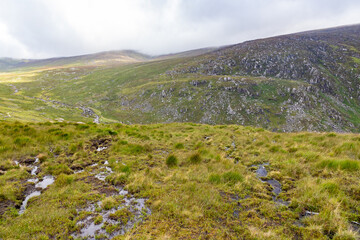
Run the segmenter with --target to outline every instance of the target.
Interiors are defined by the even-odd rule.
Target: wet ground
[[[257,168],[256,171],[257,178],[262,182],[267,183],[271,186],[273,190],[272,191],[273,195],[272,197],[273,201],[279,204],[284,205],[289,205],[289,202],[287,202],[281,199],[278,199],[279,194],[282,192],[282,187],[280,182],[274,179],[267,179],[268,175],[268,173],[266,169],[266,166],[269,166],[269,163],[263,163],[265,164],[255,165],[254,165],[250,167],[255,167]]]
[[[85,171],[88,171],[93,175],[86,180],[92,183],[99,192],[106,194],[107,197],[119,201],[115,206],[110,208],[104,207],[106,200],[90,203],[85,208],[77,209],[79,216],[86,216],[77,222],[78,230],[72,236],[75,238],[96,239],[94,238],[110,239],[115,236],[124,234],[151,213],[150,209],[145,205],[146,199],[135,197],[127,191],[120,187],[115,187],[109,184],[105,181],[106,177],[113,173],[112,169],[108,165],[108,161],[105,161],[104,164],[94,164],[88,167]]]
[[[27,165],[25,166],[31,168],[30,174],[34,177],[26,181],[33,184],[35,184],[34,186],[30,184],[26,187],[25,194],[25,198],[22,203],[20,207],[19,213],[20,215],[24,213],[26,209],[29,200],[34,197],[39,196],[41,195],[42,191],[43,191],[50,185],[54,183],[55,179],[53,176],[45,176],[40,180],[37,176],[37,175],[39,171],[39,159],[37,158],[32,159],[30,158],[31,159],[26,159],[21,163]],[[14,161],[16,165],[22,166],[18,161]]]

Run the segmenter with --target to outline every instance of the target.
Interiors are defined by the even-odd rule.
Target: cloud
[[[19,0],[0,0],[0,56],[35,58],[76,55],[107,50],[124,49],[133,49],[152,54],[160,54],[181,51],[210,46],[217,46],[231,44],[253,39],[306,30],[356,23],[360,23],[360,2],[356,0],[316,0],[216,0],[159,0],[155,1],[143,0],[120,1],[115,0]]]

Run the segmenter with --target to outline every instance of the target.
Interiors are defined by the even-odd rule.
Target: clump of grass
[[[322,191],[326,191],[327,192],[331,195],[336,195],[339,191],[339,187],[336,183],[332,182],[327,182],[323,184],[322,185]]]
[[[298,149],[295,147],[290,147],[288,150],[289,153],[295,153]]]
[[[89,128],[89,125],[85,124],[78,124],[77,126],[76,124],[76,129],[80,130],[84,130]]]
[[[115,198],[111,197],[106,197],[101,203],[101,207],[105,210],[109,210],[113,208],[117,205],[117,202]]]
[[[109,218],[120,222],[125,225],[130,219],[133,215],[133,213],[127,208],[123,208],[119,210],[118,210],[115,212],[110,214],[109,217]]]
[[[105,129],[105,130],[107,133],[108,134],[112,136],[114,136],[118,134],[119,133],[111,129]]]
[[[224,173],[222,177],[225,183],[233,184],[237,184],[235,183],[240,182],[244,180],[243,176],[239,173],[234,171],[231,171]]]
[[[340,146],[336,148],[335,147],[334,154],[337,156],[341,154],[346,154],[350,157],[353,158],[353,157],[357,158],[357,155],[360,154],[360,143],[350,142],[345,142]]]
[[[172,154],[168,156],[166,160],[166,165],[169,167],[173,167],[177,166],[178,162],[177,157]]]
[[[4,161],[0,161],[0,170],[5,171],[6,171],[13,168],[14,166],[10,160],[2,160]]]
[[[244,180],[244,178],[240,173],[233,171],[229,171],[221,175],[219,174],[211,174],[209,177],[209,182],[216,184],[224,183],[226,184],[233,185]]]
[[[49,156],[45,153],[41,153],[37,155],[37,157],[41,163],[45,162],[48,157]]]
[[[68,151],[70,152],[68,153],[74,154],[77,150],[77,145],[75,144],[71,144],[69,147]]]
[[[269,149],[269,151],[273,153],[278,152],[282,150],[280,146],[271,146]]]
[[[61,187],[72,184],[74,180],[74,176],[71,175],[61,174],[57,177],[56,181],[56,185],[57,187]]]
[[[334,137],[338,136],[334,133],[331,133],[327,134],[327,137]]]
[[[197,153],[192,154],[189,158],[189,162],[193,164],[197,164],[201,162],[202,161],[202,157],[201,157],[200,153],[197,152]]]
[[[184,149],[184,144],[182,143],[177,143],[174,145],[175,149]]]
[[[124,154],[129,155],[138,155],[142,153],[148,152],[151,150],[150,146],[146,145],[133,144],[129,144],[124,142],[118,142],[113,146],[114,151]]]
[[[97,225],[101,224],[103,220],[103,219],[102,215],[98,215],[94,220],[94,224]]]
[[[221,175],[219,174],[211,174],[209,177],[209,181],[214,184],[220,184],[221,182]]]
[[[110,224],[105,227],[107,228],[105,228],[107,233],[110,234],[116,230],[116,229],[120,227],[117,225]],[[96,238],[99,239],[106,239],[101,236],[100,238]]]
[[[321,168],[326,168],[334,170],[339,170],[337,169],[348,171],[356,171],[360,170],[360,166],[359,161],[347,159],[346,160],[338,159],[327,159],[322,161],[317,165]]]
[[[72,172],[72,171],[67,165],[63,164],[54,164],[49,166],[48,165],[47,172],[50,173],[52,175],[69,174],[73,173]]]
[[[14,140],[14,144],[21,147],[25,146],[31,143],[31,139],[28,137],[18,137]]]
[[[127,183],[129,178],[129,174],[125,173],[126,172],[122,172],[120,173],[116,173],[111,175],[106,178],[106,181],[116,186],[117,185],[123,185]]]

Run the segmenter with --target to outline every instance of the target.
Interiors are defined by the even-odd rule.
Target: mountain
[[[150,56],[143,54],[130,50],[123,50],[121,51],[109,51],[91,54],[82,55],[78,56],[66,57],[61,57],[46,59],[18,59],[4,58],[0,59],[0,71],[9,70],[15,70],[32,68],[59,67],[72,66],[97,65],[115,65],[127,63],[131,63],[148,60]]]
[[[31,61],[15,65],[24,69],[23,71],[3,73],[1,82],[4,86],[1,96],[6,103],[0,109],[3,118],[15,118],[32,120],[61,119],[76,121],[85,121],[89,117],[105,122],[141,123],[176,122],[193,122],[211,124],[237,124],[261,127],[274,131],[317,131],[360,132],[360,25],[347,26],[299,33],[251,41],[224,47],[195,50],[187,52],[156,57],[150,57],[133,52],[112,52],[66,58],[61,58]],[[10,96],[11,101],[5,101]]]

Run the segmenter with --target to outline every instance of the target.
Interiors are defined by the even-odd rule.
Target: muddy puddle
[[[27,182],[33,183],[35,185],[33,189],[28,193],[27,194],[20,207],[19,213],[20,215],[24,213],[26,209],[29,200],[34,197],[39,196],[40,196],[43,190],[44,190],[50,185],[54,183],[55,179],[53,176],[45,176],[40,180],[37,176],[39,169],[39,159],[37,158],[36,157],[34,161],[30,160],[28,160],[24,162],[26,166],[31,168],[30,172],[33,178],[27,180]],[[15,161],[15,164],[20,166],[21,167],[22,166],[19,162]]]
[[[137,198],[135,197],[127,191],[120,187],[116,187],[115,190],[108,193],[107,198],[111,197],[119,202],[113,207],[109,209],[104,206],[106,200],[91,203],[84,208],[77,210],[79,215],[84,214],[86,216],[77,222],[78,231],[71,235],[75,238],[94,239],[99,236],[102,239],[111,239],[116,236],[125,234],[129,230],[144,219],[147,215],[151,214],[151,210],[145,205],[146,199],[142,198]],[[108,160],[103,164],[94,164],[89,167],[97,169],[91,169],[91,172],[95,178],[105,183],[104,186],[112,187],[105,182],[106,177],[113,173],[112,169],[108,165]]]
[[[282,188],[281,183],[274,179],[266,179],[268,175],[268,173],[266,169],[266,166],[269,166],[269,163],[263,163],[265,164],[255,165],[250,166],[252,167],[256,167],[256,175],[259,180],[264,183],[268,183],[272,188],[273,189],[272,191],[273,195],[272,197],[273,201],[282,205],[289,205],[289,202],[284,201],[280,199],[278,199],[279,194],[282,192]]]

